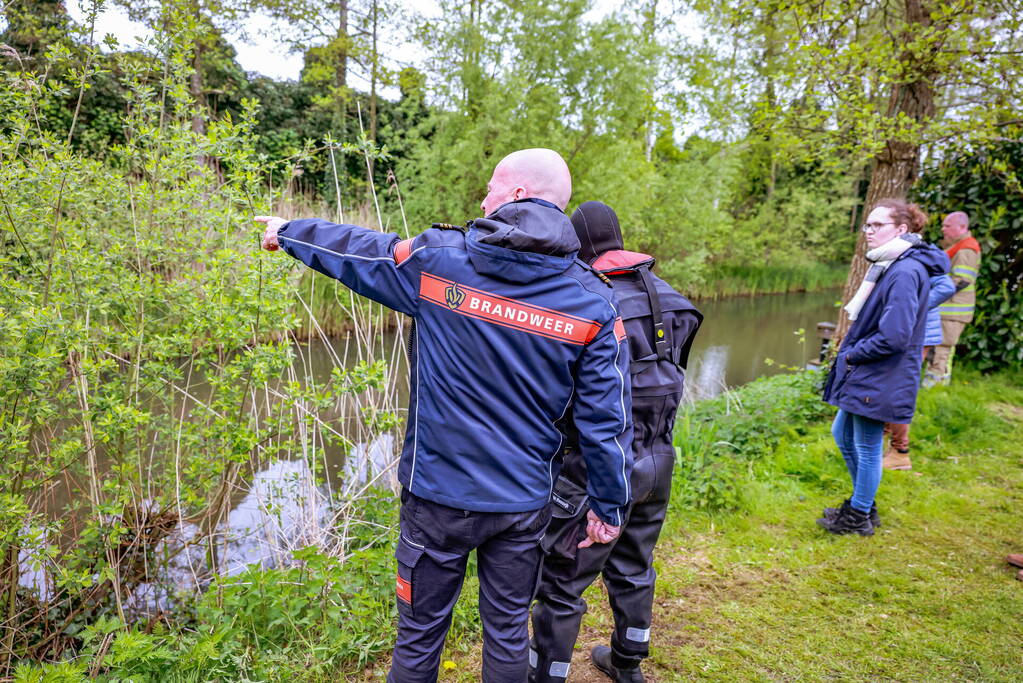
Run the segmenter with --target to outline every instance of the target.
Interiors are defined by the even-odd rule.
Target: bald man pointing
[[[579,240],[564,210],[571,195],[571,175],[561,156],[548,149],[531,149],[514,152],[497,164],[481,207],[485,215],[462,228],[438,224],[409,241],[360,227],[312,219],[289,221],[271,217],[256,217],[268,226],[262,245],[269,250],[280,248],[320,272],[413,319],[409,342],[411,391],[406,434],[398,472],[403,489],[397,559],[398,634],[388,680],[400,683],[436,680],[442,649],[471,549],[477,549],[480,615],[484,626],[483,681],[518,683],[526,679],[528,664],[527,618],[542,559],[539,544],[549,520],[548,504],[559,470],[568,420],[578,432],[587,469],[590,516],[583,545],[613,541],[623,520],[632,468],[628,347],[609,284],[578,258]]]

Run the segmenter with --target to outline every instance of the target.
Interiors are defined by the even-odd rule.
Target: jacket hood
[[[948,273],[951,269],[951,263],[949,258],[945,252],[935,245],[928,243],[922,243],[908,250],[903,258],[913,259],[921,263],[924,267],[928,275],[932,277]]]
[[[472,265],[477,272],[509,281],[522,282],[563,272],[573,264],[579,247],[579,241],[568,217],[554,205],[542,200],[525,199],[505,204],[486,217],[472,221],[466,244]]]
[[[588,201],[580,205],[572,215],[571,220],[574,229],[580,243],[579,258],[588,263],[592,264],[599,256],[608,251],[623,249],[623,239],[617,215],[610,207],[603,203],[595,201]]]

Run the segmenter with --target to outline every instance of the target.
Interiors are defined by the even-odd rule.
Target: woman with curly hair
[[[917,234],[928,218],[918,206],[895,199],[884,199],[875,205],[862,229],[866,235],[870,268],[854,297],[845,307],[852,322],[825,382],[823,399],[839,409],[832,427],[833,436],[845,460],[853,485],[852,495],[837,508],[826,508],[817,523],[828,531],[837,534],[854,533],[869,537],[880,524],[875,499],[881,480],[884,423],[907,423],[912,420],[919,383],[921,358],[931,277],[949,272],[949,257],[936,246],[925,243]]]

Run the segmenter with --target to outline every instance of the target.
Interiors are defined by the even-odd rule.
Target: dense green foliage
[[[324,477],[318,449],[346,449],[396,427],[397,420],[380,399],[387,380],[383,363],[353,362],[312,384],[296,372],[290,332],[296,325],[293,262],[260,252],[252,214],[268,212],[267,190],[256,159],[252,102],[238,117],[222,117],[199,131],[192,124],[195,103],[182,86],[188,72],[188,18],[179,15],[180,42],[164,45],[162,76],[152,74],[149,61],[118,55],[117,79],[128,104],[119,119],[123,142],[108,145],[101,160],[76,147],[78,103],[102,66],[95,45],[76,52],[55,43],[48,52],[49,75],[23,71],[0,71],[0,221],[0,459],[0,581],[2,585],[3,660],[48,657],[89,645],[86,627],[125,623],[146,609],[134,592],[144,583],[168,583],[161,543],[179,533],[192,535],[175,542],[202,549],[189,570],[201,586],[227,562],[229,537],[221,528],[236,492],[251,474],[285,457],[307,460],[310,490]],[[55,131],[43,113],[58,110],[69,95],[77,103],[65,130]],[[352,539],[328,532],[322,539],[333,557],[345,557]],[[341,433],[326,423],[354,401],[360,410]],[[176,619],[191,620],[183,606]]]
[[[755,461],[771,451],[781,438],[803,434],[807,427],[831,412],[831,408],[822,402],[819,395],[820,373],[815,370],[758,379],[735,391],[728,391],[717,398],[701,402],[681,412],[674,432],[679,473],[675,480],[672,503],[677,508],[732,509],[740,504],[742,474]]]
[[[686,47],[667,7],[628,5],[600,19],[593,19],[589,0],[561,0],[551,3],[474,4],[444,3],[440,17],[406,24],[422,42],[425,70],[382,68],[385,57],[368,46],[364,27],[345,39],[311,36],[299,81],[276,81],[243,72],[222,33],[237,22],[239,8],[227,1],[191,16],[193,74],[180,74],[200,109],[191,113],[195,131],[226,117],[237,120],[252,112],[251,144],[270,186],[318,212],[349,214],[379,202],[385,227],[402,231],[405,219],[414,234],[435,221],[462,222],[477,215],[492,166],[505,154],[520,147],[548,146],[563,152],[575,176],[573,204],[597,198],[614,206],[622,219],[628,248],[654,254],[665,277],[689,292],[712,296],[821,287],[820,279],[793,266],[844,261],[852,244],[849,216],[856,202],[857,184],[849,180],[849,164],[780,162],[758,133],[724,144],[693,135],[684,141],[674,130],[692,108],[681,94],[689,62],[678,53]],[[68,65],[93,60],[71,147],[101,160],[126,139],[121,117],[133,100],[124,79],[126,64],[134,64],[140,81],[152,87],[165,69],[158,55],[173,4],[137,6],[132,12],[157,29],[157,40],[143,52],[86,52],[88,27],[76,26],[58,6],[28,2],[11,5],[4,37],[28,71],[62,77]],[[78,106],[77,92],[70,88],[51,96],[36,113],[41,129],[65,134]],[[401,96],[395,101],[336,83],[343,63],[357,70],[377,63],[378,85],[396,85]],[[268,2],[271,12],[296,24],[299,36],[330,9]],[[764,284],[765,277],[718,278],[720,272],[746,267],[784,270],[783,283]],[[55,44],[69,52],[63,65],[46,61],[45,52]],[[351,15],[365,23],[370,4]],[[218,156],[212,163],[223,168],[232,161]],[[182,13],[196,9],[180,0]],[[397,18],[394,7],[377,8]]]
[[[971,361],[984,370],[995,370],[1008,367],[1023,368],[1023,143],[1014,139],[986,145],[973,146],[951,151],[940,162],[924,173],[914,192],[922,204],[932,212],[932,230],[939,238],[941,218],[953,211],[966,211],[971,219],[971,231],[983,248],[980,272],[977,281],[977,307],[974,321],[966,328],[955,358]]]

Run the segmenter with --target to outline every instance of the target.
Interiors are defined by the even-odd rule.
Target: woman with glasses
[[[828,531],[837,534],[854,533],[869,537],[880,524],[875,498],[881,479],[884,423],[910,423],[915,407],[931,277],[949,272],[948,256],[935,246],[925,243],[918,234],[928,218],[918,206],[894,199],[884,199],[875,205],[862,229],[866,235],[870,267],[860,287],[845,308],[852,322],[826,380],[823,399],[839,409],[832,427],[833,436],[845,460],[853,484],[852,495],[837,508],[826,508],[817,523]]]

